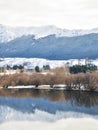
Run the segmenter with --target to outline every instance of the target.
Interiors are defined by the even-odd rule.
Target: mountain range
[[[44,58],[54,60],[74,59],[79,59],[88,57],[93,59],[98,58],[98,30],[97,28],[89,30],[73,30],[61,29],[54,26],[34,27],[12,27],[0,25],[0,57],[17,57],[36,58]]]

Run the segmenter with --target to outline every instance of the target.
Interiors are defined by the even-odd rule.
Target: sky
[[[39,26],[54,25],[61,28],[72,29],[89,29],[98,27],[98,0],[0,0],[0,24],[14,26]]]

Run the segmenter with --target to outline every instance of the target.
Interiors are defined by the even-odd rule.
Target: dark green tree
[[[40,70],[39,66],[36,66],[35,69],[36,72],[40,72]]]
[[[43,68],[45,70],[50,70],[50,66],[48,65],[44,65]]]
[[[70,73],[76,74],[77,73],[81,73],[92,72],[97,70],[97,66],[93,65],[73,65],[75,66],[71,66],[70,69],[69,67]]]

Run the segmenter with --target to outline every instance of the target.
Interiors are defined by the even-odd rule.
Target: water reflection
[[[89,108],[93,107],[94,106],[98,106],[98,93],[96,92],[87,92],[73,91],[75,92],[71,91],[64,91],[50,90],[34,89],[2,89],[4,90],[0,90],[0,96],[12,97],[23,98],[41,98],[48,99],[52,101],[61,102],[70,101],[70,102],[72,106],[76,106],[80,107],[83,106]]]

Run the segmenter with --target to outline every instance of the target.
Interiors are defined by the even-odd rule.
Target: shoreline
[[[21,86],[23,85],[17,86],[9,86],[6,88],[7,87],[3,88],[5,87],[0,87],[0,89],[4,90],[8,89],[6,90],[11,89],[36,89],[40,90],[38,89],[47,90],[59,90],[63,91],[61,90],[68,91],[78,91],[83,92],[81,91],[86,92],[98,92],[98,89],[94,90],[84,89],[75,89],[71,88],[73,89],[69,89],[65,88],[68,87],[63,84],[61,85],[54,85],[53,89],[52,87],[49,86],[51,85],[40,85],[37,87],[36,87],[33,85]]]

